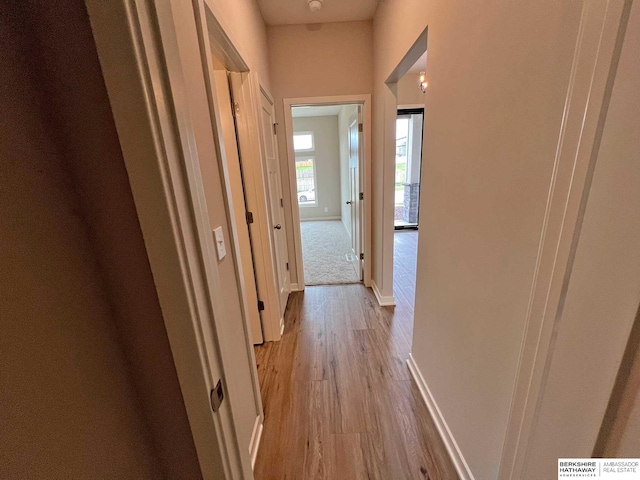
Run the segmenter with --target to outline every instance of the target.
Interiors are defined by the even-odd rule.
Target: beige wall
[[[300,206],[300,219],[335,217],[340,217],[341,213],[340,203],[341,195],[338,128],[338,115],[332,116],[308,117],[298,117],[293,119],[293,132],[306,132],[310,131],[314,133],[314,151],[300,152],[299,155],[311,155],[315,157],[316,189],[316,206]],[[329,211],[324,211],[325,206]]]
[[[276,109],[276,118],[280,126],[278,133],[278,144],[282,172],[288,172],[291,160],[287,156],[287,151],[284,127],[283,99],[311,96],[327,96],[357,94],[368,94],[372,92],[372,25],[370,21],[304,25],[268,26],[267,31],[270,74]],[[287,228],[289,255],[291,266],[292,282],[296,283],[295,249],[293,233],[291,202],[289,196],[285,195],[285,212],[287,219]],[[289,176],[283,174],[283,192],[290,192]]]
[[[374,20],[375,109],[374,136],[374,254],[379,265],[383,248],[392,248],[393,158],[382,158],[388,149],[395,105],[394,93],[384,82],[425,27],[429,26],[425,135],[423,174],[413,356],[476,479],[496,479],[506,428],[537,251],[581,9],[581,2],[514,2],[503,4],[434,1],[426,4],[417,0],[381,2]],[[373,272],[375,282],[387,292],[391,264]]]
[[[419,74],[407,73],[398,81],[397,88],[397,101],[398,105],[424,105],[426,93],[422,93],[418,86],[419,80]]]
[[[272,88],[268,63],[266,27],[256,0],[204,0],[209,7],[250,69],[258,74],[261,84],[268,89]]]
[[[0,348],[2,407],[0,411],[0,477],[9,479],[28,478],[200,478],[199,467],[162,318],[83,2],[10,9],[2,18],[3,44],[0,53],[0,88],[3,99],[2,121],[0,203],[2,210],[2,306]]]
[[[345,105],[341,107],[338,117],[338,123],[340,154],[340,172],[341,194],[341,219],[347,231],[351,235],[351,208],[346,203],[350,198],[349,147],[349,127],[353,121],[357,118],[357,105]]]

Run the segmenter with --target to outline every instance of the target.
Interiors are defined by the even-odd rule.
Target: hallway
[[[405,273],[415,269],[415,257],[407,246],[395,265],[400,274],[396,289],[406,289],[395,309],[379,307],[372,292],[361,285],[307,287],[306,291],[292,294],[286,314],[284,335],[281,342],[271,342],[255,348],[265,413],[264,431],[255,469],[255,479],[426,479],[457,479],[455,471],[438,436],[431,418],[410,375],[405,361],[410,351],[412,324],[412,296],[413,283]],[[397,245],[407,245],[418,236],[416,232],[402,232]]]

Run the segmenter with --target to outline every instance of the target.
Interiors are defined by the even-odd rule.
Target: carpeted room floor
[[[301,221],[301,230],[305,285],[319,285],[357,283],[360,281],[357,272],[357,262],[353,262],[353,257],[350,238],[342,222],[338,220],[330,220],[326,221]]]

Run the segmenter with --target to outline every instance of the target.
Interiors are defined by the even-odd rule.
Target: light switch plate
[[[220,226],[213,230],[214,237],[214,241],[216,245],[218,260],[222,260],[226,255],[226,247],[222,227]]]

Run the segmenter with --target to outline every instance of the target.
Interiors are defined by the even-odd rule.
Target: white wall
[[[327,96],[372,93],[372,21],[358,21],[308,25],[287,25],[267,27],[269,65],[276,110],[276,119],[281,126],[285,124],[282,99],[312,96]],[[290,199],[285,195],[285,213],[287,220],[288,247],[292,283],[297,282],[296,275],[293,218]],[[291,161],[288,157],[284,129],[278,130],[278,145],[281,163],[281,171],[287,172]],[[288,176],[283,175],[283,191],[288,192],[290,188]]]
[[[392,249],[393,163],[383,152],[388,152],[396,99],[392,90],[384,83],[421,32],[429,26],[425,133],[419,245],[413,348],[414,357],[476,479],[494,479],[497,475],[509,412],[532,279],[581,10],[581,2],[447,2],[393,1],[381,2],[374,20],[374,176],[374,252],[380,264],[383,249]],[[389,262],[374,272],[374,280],[385,292],[392,288]]]
[[[349,150],[349,127],[357,117],[357,105],[343,105],[338,116],[338,123],[340,150],[340,173],[341,195],[341,218],[347,232],[351,235],[351,207],[345,203],[350,199]]]
[[[316,206],[300,206],[300,219],[333,218],[340,217],[341,213],[340,201],[341,197],[340,170],[340,153],[338,133],[338,115],[330,116],[306,117],[293,118],[293,132],[313,132],[314,138],[314,151],[297,152],[299,156],[315,156],[316,192]],[[328,211],[324,211],[326,207]]]

